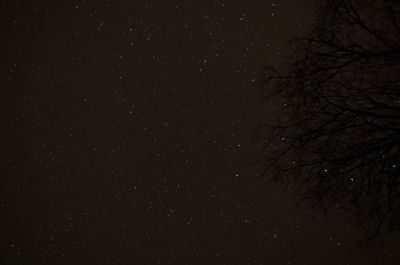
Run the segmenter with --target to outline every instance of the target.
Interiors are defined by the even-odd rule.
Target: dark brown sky
[[[257,176],[258,170],[248,165],[257,158],[258,144],[249,135],[256,124],[273,117],[266,111],[273,102],[263,100],[256,80],[261,63],[280,63],[289,54],[287,40],[305,32],[314,15],[306,0],[203,1],[14,1],[2,0],[0,10],[2,41],[0,54],[1,80],[1,170],[0,195],[1,231],[0,264],[258,264],[397,264],[396,245],[388,244],[380,250],[378,260],[371,259],[371,255],[354,251],[355,243],[361,232],[336,213],[323,217],[313,218],[313,213],[295,201],[290,192],[284,192],[276,185],[269,185]]]

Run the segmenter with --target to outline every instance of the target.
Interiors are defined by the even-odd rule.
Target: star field
[[[361,232],[338,213],[316,219],[309,208],[295,201],[290,191],[286,191],[260,177],[260,170],[252,165],[260,146],[251,136],[257,123],[270,117],[267,110],[273,102],[263,99],[258,79],[264,62],[279,63],[290,54],[288,40],[306,31],[312,21],[313,11],[305,0],[257,1],[237,1],[2,1],[0,19],[4,37],[1,54],[1,174],[0,211],[2,218],[0,264],[378,264],[369,256],[351,250]],[[396,264],[396,247],[387,246],[380,251],[380,264]]]

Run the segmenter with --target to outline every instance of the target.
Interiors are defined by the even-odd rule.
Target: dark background
[[[356,247],[357,240],[361,239],[361,230],[338,212],[333,211],[325,218],[293,199],[292,190],[286,191],[260,177],[260,169],[251,165],[261,146],[251,136],[257,123],[274,118],[268,111],[275,103],[262,97],[259,79],[263,64],[283,63],[290,55],[288,40],[306,32],[312,21],[313,11],[307,0],[211,2],[196,1],[2,1],[0,17],[2,37],[0,57],[1,77],[1,156],[0,211],[1,215],[0,264],[398,264],[398,243],[388,238],[383,246],[363,253]]]

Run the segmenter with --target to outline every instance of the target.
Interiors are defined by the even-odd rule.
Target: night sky
[[[263,64],[278,64],[290,56],[288,40],[307,31],[313,19],[313,12],[308,0],[202,1],[14,1],[2,0],[0,10],[2,39],[0,55],[1,79],[1,103],[0,264],[216,264],[399,264],[398,246],[388,239],[384,246],[365,253],[358,250],[355,243],[362,237],[361,230],[345,216],[333,211],[327,217],[317,213],[295,199],[291,190],[287,191],[261,177],[261,169],[252,165],[262,145],[252,136],[257,123],[274,118],[268,111],[274,103],[263,97],[259,79]]]

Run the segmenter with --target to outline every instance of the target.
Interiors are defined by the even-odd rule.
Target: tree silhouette
[[[380,235],[400,228],[400,43],[400,0],[322,0],[317,3],[317,18],[312,30],[307,37],[294,40],[296,57],[282,71],[268,66],[264,85],[269,96],[276,101],[282,102],[278,117],[273,121],[262,125],[259,132],[266,144],[261,160],[266,172],[272,172],[275,179],[294,182],[301,185],[304,198],[312,201],[326,209],[337,206],[347,210],[354,215],[369,237],[373,239]]]

